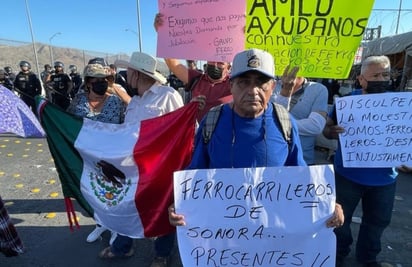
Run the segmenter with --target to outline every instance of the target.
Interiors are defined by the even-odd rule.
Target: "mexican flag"
[[[183,169],[189,164],[191,157],[195,132],[195,120],[197,105],[193,103],[160,117],[143,121],[139,123],[109,124],[76,117],[66,112],[42,98],[36,98],[40,121],[47,135],[47,141],[59,175],[68,210],[69,220],[74,211],[69,198],[75,198],[82,207],[100,224],[117,233],[135,238],[160,236],[174,231],[168,220],[167,207],[172,203],[173,177],[174,171]]]

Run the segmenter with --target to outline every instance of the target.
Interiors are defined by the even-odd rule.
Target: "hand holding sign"
[[[172,226],[185,226],[186,224],[185,220],[183,215],[177,214],[176,215],[175,206],[173,203],[170,207],[169,205],[168,211],[169,217],[169,221]]]
[[[157,51],[157,56],[165,58],[196,59],[214,61],[230,62],[235,54],[244,49],[244,38],[245,12],[246,6],[244,1],[221,0],[207,1],[183,0],[159,0],[159,10],[162,15],[155,18],[155,29],[159,32]],[[162,19],[163,23],[159,20]]]

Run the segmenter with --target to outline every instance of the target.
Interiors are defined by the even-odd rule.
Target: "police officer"
[[[73,87],[73,84],[69,75],[64,72],[64,64],[57,60],[54,64],[55,73],[51,75],[47,81],[47,86],[52,89],[52,95],[53,103],[57,105],[66,110],[69,105],[71,100],[70,93]]]
[[[2,69],[0,69],[0,85],[5,87],[11,90],[13,90],[14,86],[13,87],[13,83],[6,74],[6,72]]]
[[[14,83],[14,87],[16,91],[20,94],[20,98],[27,104],[27,106],[31,107],[32,111],[36,114],[36,109],[35,104],[34,97],[41,94],[42,89],[40,81],[36,75],[31,70],[31,66],[29,62],[25,61],[21,61],[19,65],[21,70],[16,76]]]
[[[82,83],[82,78],[78,72],[77,70],[77,66],[75,65],[70,65],[69,68],[70,72],[69,75],[72,81],[73,85],[73,87],[70,93],[71,98],[75,98],[73,97],[77,94]]]
[[[14,81],[16,76],[13,72],[12,68],[9,66],[7,66],[4,68],[5,72],[5,73],[11,81]]]

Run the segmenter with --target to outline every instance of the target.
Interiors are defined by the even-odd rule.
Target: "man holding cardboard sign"
[[[361,200],[362,204],[362,220],[358,235],[356,247],[356,259],[366,267],[383,266],[377,262],[377,257],[381,250],[381,237],[383,232],[389,225],[391,220],[395,194],[397,173],[394,168],[359,167],[355,168],[351,167],[345,167],[342,149],[342,145],[339,141],[339,146],[335,158],[335,175],[337,195],[337,201],[342,205],[344,212],[346,218],[352,218],[354,211]],[[390,62],[387,56],[372,56],[362,61],[361,73],[358,78],[362,88],[362,94],[369,94],[384,93],[389,88],[390,70]],[[342,266],[344,259],[350,252],[350,247],[353,243],[353,239],[350,226],[351,220],[347,219],[341,228],[335,229],[337,240],[337,266]],[[325,137],[337,139],[339,134],[343,134],[346,129],[337,124],[336,106],[332,115],[328,120],[325,128],[323,132]]]
[[[223,105],[209,140],[205,140],[203,128],[208,127],[209,122],[208,118],[209,114],[214,112],[214,109],[209,112],[201,124],[196,137],[196,145],[192,161],[187,169],[213,169],[236,168],[250,168],[284,166],[306,166],[300,144],[296,122],[283,107],[270,103],[269,99],[276,84],[274,79],[275,69],[273,57],[268,53],[259,49],[250,49],[237,54],[234,59],[230,79],[233,102]],[[338,227],[342,225],[344,220],[342,209],[337,203],[333,216],[326,221],[327,227]],[[173,204],[169,209],[169,219],[171,224],[177,226],[185,225],[186,221],[182,214],[176,214]],[[288,120],[291,126],[289,140],[282,134],[282,120]],[[189,217],[192,214],[184,214]]]
[[[180,80],[186,85],[186,91],[191,95],[191,99],[195,99],[201,102],[202,109],[198,111],[197,119],[200,122],[203,117],[210,108],[217,105],[228,102],[232,100],[230,89],[229,80],[230,64],[226,62],[208,61],[205,73],[203,73],[197,70],[189,69],[177,59],[171,58],[165,58],[165,61],[171,72],[173,72],[177,77]],[[154,26],[156,30],[163,25],[163,15],[159,13],[155,16]]]

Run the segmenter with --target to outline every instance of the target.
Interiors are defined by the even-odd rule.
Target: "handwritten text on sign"
[[[345,128],[345,132],[339,136],[342,150],[343,165],[346,167],[393,167],[403,164],[412,165],[412,93],[401,92],[403,93],[390,93],[350,96],[336,99],[337,124]]]
[[[370,12],[374,1],[370,0],[361,1],[350,0],[274,0],[269,1],[247,0],[246,37],[246,48],[256,47],[266,50],[273,55],[275,59],[277,72],[281,75],[288,64],[301,67],[299,75],[308,77],[329,78],[347,78],[352,66],[354,58],[366,28]]]
[[[235,54],[244,49],[245,1],[219,0],[208,1],[202,0],[159,0],[159,12],[164,15],[164,25],[158,29],[157,56],[167,58],[194,59],[231,62]]]
[[[333,169],[330,165],[304,167],[287,167],[195,170],[175,172],[174,188],[176,212],[185,216],[186,226],[177,227],[180,253],[184,266],[335,266],[335,237],[331,229],[326,227],[326,221],[332,214],[334,209],[335,193]]]

